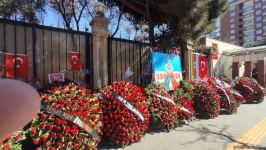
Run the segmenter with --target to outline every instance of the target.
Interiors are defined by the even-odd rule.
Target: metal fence
[[[33,78],[38,79],[43,83],[48,83],[48,74],[53,73],[57,73],[71,65],[67,58],[67,52],[72,51],[79,52],[81,57],[81,63],[85,64],[86,69],[91,71],[87,79],[87,83],[91,86],[93,81],[92,62],[92,54],[93,50],[92,35],[86,32],[80,32],[58,28],[15,21],[0,19],[0,65],[5,63],[5,53],[20,54],[27,54],[29,57],[29,67],[28,76],[25,78],[19,78],[20,80],[29,81],[33,79]],[[148,54],[150,48],[155,49],[160,52],[169,52],[170,49],[152,47],[147,44],[118,38],[108,38],[108,58],[109,82],[124,80],[124,75],[129,66],[134,73],[130,80],[143,85],[146,80],[147,82],[146,68],[148,61]],[[73,80],[78,80],[79,76],[77,71],[64,72],[65,78]]]
[[[48,74],[53,73],[59,72],[63,69],[70,65],[67,59],[67,52],[71,51],[75,51],[80,53],[81,59],[81,63],[85,64],[86,68],[90,70],[91,68],[91,63],[89,59],[85,59],[91,57],[90,55],[92,44],[92,37],[90,33],[73,31],[57,28],[52,27],[14,21],[0,19],[0,53],[0,64],[5,64],[5,53],[20,54],[27,54],[29,57],[29,68],[28,77],[20,79],[27,81],[31,80],[34,78],[39,79],[43,83],[48,83]],[[76,71],[64,72],[66,78],[74,80],[78,80],[78,72]]]
[[[117,38],[109,38],[108,43],[108,52],[109,64],[108,62],[109,68],[109,82],[125,80],[124,79],[124,75],[129,66],[133,72],[131,79],[133,82],[138,83],[145,86],[145,82],[151,80],[146,78],[150,78],[152,77],[147,74],[147,66],[149,59],[149,51],[150,49],[165,53],[171,53],[171,49],[170,48],[152,47],[151,46],[147,44],[134,41]]]

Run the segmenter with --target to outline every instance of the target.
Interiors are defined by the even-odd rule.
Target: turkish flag
[[[5,62],[6,68],[6,77],[9,78],[14,78],[16,73],[17,78],[18,77],[27,77],[28,71],[28,55],[20,54],[5,54],[5,58],[6,58]]]
[[[194,53],[193,56],[193,67],[194,75],[194,79],[198,78],[197,77],[197,75],[196,62],[197,64],[196,59],[196,53]]]
[[[206,55],[200,55],[199,59],[200,65],[199,63],[200,69],[200,78],[203,79],[205,79],[203,78],[207,76],[207,60]]]
[[[68,52],[68,57],[70,61],[72,69],[72,70],[76,70],[79,71],[81,66],[80,59],[80,53],[78,52]]]

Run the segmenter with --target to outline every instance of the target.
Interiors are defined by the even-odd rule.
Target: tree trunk
[[[156,46],[155,43],[154,30],[154,24],[151,22],[149,22],[149,40],[151,45]]]
[[[190,65],[186,63],[189,63],[188,59],[190,59],[184,54],[188,52],[187,43],[187,41],[181,41],[180,43],[180,47],[181,51],[180,49],[181,64],[182,70],[184,71],[182,75],[183,75],[183,79],[185,77],[187,78],[189,72],[188,72],[189,70],[186,66]]]
[[[79,30],[79,23],[80,22],[76,21],[76,26],[78,32]]]

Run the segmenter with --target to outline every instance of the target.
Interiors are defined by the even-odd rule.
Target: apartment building
[[[252,46],[258,44],[264,43],[266,38],[266,0],[229,0],[230,5],[228,10],[223,15],[220,20],[221,27],[220,28],[220,36],[221,40],[227,42],[238,45],[247,47]]]

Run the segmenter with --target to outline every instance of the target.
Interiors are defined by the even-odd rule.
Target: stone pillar
[[[186,48],[181,49],[184,51],[184,62],[181,63],[184,63],[184,67],[185,75],[183,78],[187,80],[190,80],[191,79],[191,75],[193,67],[192,69],[191,66],[192,66],[191,63],[192,63],[191,56],[192,46],[191,48],[189,41],[188,44],[187,43]]]
[[[214,70],[213,61],[213,51],[211,48],[210,51],[207,57],[207,61],[208,65],[207,70],[208,68],[208,76],[211,77],[213,76],[213,68]]]
[[[101,17],[94,17],[91,23],[92,27],[93,45],[93,50],[92,54],[93,58],[93,65],[93,89],[99,89],[107,85],[108,83],[108,64],[107,66],[108,60],[108,38],[109,34],[108,27],[109,22],[108,19]]]
[[[252,73],[251,66],[251,56],[250,55],[246,55],[244,56],[245,62],[245,67],[244,71],[245,69],[244,74],[245,77],[249,77],[250,79],[251,75],[251,71]]]
[[[251,61],[245,61],[245,68],[244,75],[245,77],[249,77],[250,79],[251,75],[251,71],[252,73],[251,66]]]
[[[235,77],[239,76],[239,70],[238,65],[239,67],[239,62],[233,62],[232,67],[232,79],[236,78]]]
[[[258,76],[257,81],[258,79],[258,83],[260,83],[260,85],[264,87],[265,85],[265,54],[257,54],[259,55],[258,57],[257,64],[256,69],[257,67]]]

